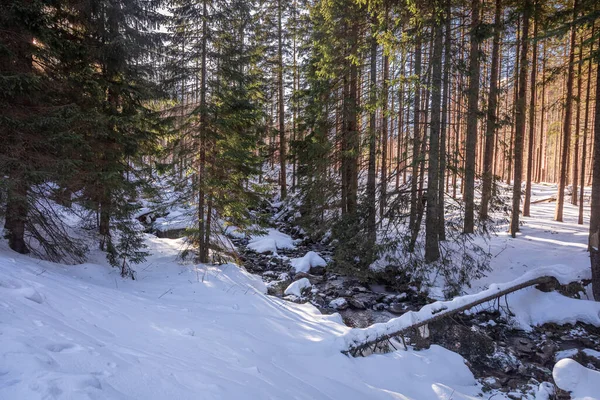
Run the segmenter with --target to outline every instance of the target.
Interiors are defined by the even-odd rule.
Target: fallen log
[[[536,200],[531,202],[531,204],[535,204],[547,202],[553,202],[557,200],[558,199],[554,196],[552,196],[550,197]]]
[[[470,309],[478,305],[494,300],[499,299],[503,296],[528,287],[542,284],[548,286],[559,286],[559,280],[552,276],[541,276],[520,282],[512,286],[507,287],[491,294],[480,297],[475,295],[476,299],[454,308],[449,308],[444,305],[452,302],[440,302],[430,304],[425,306],[419,311],[408,316],[418,320],[414,322],[387,333],[371,338],[360,343],[353,343],[349,344],[347,349],[342,351],[343,354],[355,356],[362,353],[365,350],[383,341],[389,340],[395,337],[399,337],[411,331],[419,329],[426,330],[427,325],[440,320]],[[426,309],[430,309],[430,316],[422,319],[420,317]],[[438,303],[442,307],[438,308],[433,307]]]

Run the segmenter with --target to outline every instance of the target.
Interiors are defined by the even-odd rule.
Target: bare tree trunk
[[[381,166],[381,178],[380,201],[380,217],[383,217],[385,209],[387,193],[387,177],[388,161],[387,157],[388,149],[388,126],[387,122],[388,118],[388,91],[389,69],[389,57],[384,54],[383,63],[382,99],[382,116],[381,151],[382,155]]]
[[[498,96],[499,55],[500,49],[500,40],[502,9],[501,0],[496,0],[495,5],[494,32],[492,48],[492,52],[490,80],[490,86],[488,100],[487,119],[485,139],[485,146],[483,176],[482,198],[480,212],[480,218],[483,220],[488,218],[488,209],[492,194],[494,145],[497,127],[496,114],[497,110]]]
[[[464,185],[464,194],[465,212],[463,233],[474,233],[474,196],[475,170],[477,139],[477,133],[479,90],[479,77],[480,73],[479,50],[480,52],[478,32],[480,21],[480,0],[471,0],[471,22],[469,62],[469,84],[467,126],[466,137],[466,151]]]
[[[279,133],[279,137],[280,141],[279,145],[280,173],[281,199],[285,199],[287,195],[287,176],[286,161],[287,157],[286,148],[286,142],[284,114],[284,92],[283,71],[284,67],[283,62],[282,36],[283,38],[282,23],[282,7],[281,0],[278,0],[277,4],[278,8],[278,77],[279,107],[278,111]]]
[[[438,224],[439,218],[439,204],[438,200],[439,192],[439,158],[441,122],[440,120],[441,114],[442,76],[442,58],[444,25],[440,14],[435,18],[433,51],[430,60],[432,67],[431,108],[431,126],[429,140],[429,160],[428,175],[425,243],[425,261],[429,263],[438,260],[440,256],[439,245],[439,228]],[[442,10],[435,10],[441,14]]]
[[[358,192],[358,163],[360,152],[360,139],[358,129],[358,122],[357,113],[359,97],[358,92],[358,66],[353,62],[351,62],[347,112],[348,112],[347,127],[348,144],[346,157],[348,171],[347,176],[347,205],[346,207],[348,214],[356,214],[358,202],[357,196]],[[352,25],[350,34],[351,38],[350,43],[351,50],[358,41],[358,23],[356,20]]]
[[[376,237],[376,149],[377,143],[376,120],[377,88],[377,46],[376,29],[377,19],[373,16],[372,25],[372,31],[370,41],[370,89],[369,93],[370,99],[369,125],[368,140],[368,152],[369,152],[366,196],[367,210],[367,229],[369,240],[374,244]]]
[[[579,205],[578,224],[583,224],[584,193],[587,150],[587,141],[589,117],[589,110],[591,86],[593,64],[591,58],[588,63],[587,83],[586,92],[585,108],[584,125],[582,143],[583,150],[582,153],[581,165]],[[593,40],[590,44],[590,54],[593,54]],[[594,27],[592,27],[592,37],[594,37]]]
[[[516,106],[519,88],[520,54],[521,49],[519,45],[522,41],[521,20],[520,18],[517,23],[517,41],[515,63],[515,78],[513,104],[512,103],[513,113],[513,118],[510,131],[510,137],[508,147],[508,153],[507,157],[508,163],[508,170],[506,183],[509,184],[512,177],[514,147],[515,125],[514,116],[516,112]]]
[[[571,202],[574,206],[578,204],[578,185],[579,163],[579,144],[580,128],[582,85],[582,77],[583,39],[580,39],[580,44],[578,60],[577,87],[577,107],[575,121],[575,138],[572,167],[573,166],[571,177],[572,179],[572,193]]]
[[[535,118],[536,96],[537,56],[537,36],[538,32],[537,9],[537,1],[534,1],[534,21],[532,58],[531,73],[531,86],[530,95],[529,118],[529,127],[528,150],[525,196],[523,210],[523,216],[530,216],[530,207],[531,199],[532,181],[533,155],[535,131]]]
[[[438,214],[438,228],[439,240],[446,240],[445,227],[445,192],[444,187],[446,168],[446,160],[447,154],[446,149],[447,143],[446,139],[449,132],[449,95],[450,85],[451,31],[451,1],[446,0],[444,59],[443,86],[442,111],[442,115],[440,136],[439,177]]]
[[[591,204],[590,227],[590,238],[589,242],[591,255],[592,289],[595,300],[600,302],[600,252],[598,240],[600,235],[600,101],[595,101],[594,124],[593,169]],[[597,73],[596,80],[596,99],[600,99],[600,73]],[[600,72],[600,54],[596,54],[596,63],[598,71]]]
[[[397,138],[396,161],[396,172],[395,187],[397,191],[399,189],[400,181],[400,175],[401,166],[402,164],[404,171],[405,169],[404,163],[401,164],[402,159],[400,159],[404,157],[403,151],[404,145],[403,125],[404,123],[403,118],[404,114],[403,110],[404,90],[404,85],[403,81],[399,81],[398,102],[398,119]],[[403,70],[404,66],[402,60],[401,61],[401,67]]]
[[[199,260],[202,264],[208,262],[206,255],[208,251],[208,244],[206,240],[206,232],[207,230],[205,216],[205,189],[204,185],[205,181],[206,148],[207,135],[206,128],[207,120],[206,116],[207,112],[206,108],[207,72],[207,44],[208,32],[207,21],[208,17],[207,12],[207,0],[203,0],[203,4],[202,41],[201,45],[202,49],[200,95],[200,125],[199,129],[200,145],[200,157],[198,171],[198,221],[199,225],[198,238],[198,245]]]
[[[5,223],[4,227],[6,231],[9,247],[18,253],[25,254],[30,253],[25,241],[25,226],[27,219],[27,193],[28,189],[22,175],[13,170],[8,176],[9,186],[7,192],[7,198],[5,218]]]
[[[546,147],[547,145],[546,134],[544,130],[544,126],[546,117],[546,109],[545,105],[546,99],[546,81],[545,83],[546,75],[546,46],[544,43],[544,48],[542,62],[542,78],[541,101],[541,110],[540,133],[540,138],[539,140],[540,146],[538,163],[539,163],[538,169],[538,173],[537,182],[542,182],[546,180],[547,166],[546,158],[547,156]]]
[[[528,38],[529,32],[529,21],[531,10],[531,0],[525,0],[523,15],[521,46],[519,78],[519,88],[515,110],[516,114],[514,154],[515,155],[514,166],[513,199],[509,232],[514,239],[519,229],[519,219],[521,192],[523,157],[524,137],[526,121],[526,103],[527,69]]]
[[[418,183],[417,178],[419,174],[420,146],[420,108],[421,98],[420,94],[421,90],[419,82],[421,75],[421,36],[417,35],[415,46],[415,61],[414,72],[418,82],[415,83],[414,106],[414,115],[413,119],[414,123],[413,134],[412,164],[411,185],[410,209],[409,224],[413,237],[415,232],[420,228],[416,226],[418,209],[417,200]],[[409,251],[414,251],[414,246],[411,239],[411,246],[409,246]]]
[[[569,150],[571,139],[571,127],[573,95],[574,65],[574,58],[576,42],[576,27],[572,26],[571,29],[570,42],[569,59],[566,85],[567,87],[563,128],[561,163],[560,174],[557,197],[557,202],[554,221],[563,222],[564,192],[567,180],[567,174],[569,163]],[[576,17],[577,13],[577,0],[574,0],[573,7],[573,21]]]

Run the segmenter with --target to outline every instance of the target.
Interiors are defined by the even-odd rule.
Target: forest
[[[600,2],[593,0],[11,0],[0,4],[0,387],[0,398],[27,399],[79,394],[84,398],[385,398],[436,399],[450,398],[599,399],[600,385],[600,100]],[[74,374],[30,367],[29,358],[11,358],[17,348],[29,357],[58,357],[94,345],[89,339],[118,344],[122,336],[145,338],[148,348],[134,341],[101,356],[137,380],[131,366],[142,361],[148,386],[129,389],[110,375],[80,375],[75,360],[64,360]],[[203,337],[208,343],[193,356],[214,363],[200,371],[185,348],[190,337]],[[259,379],[210,347],[211,340],[222,345],[225,353],[267,375]],[[79,344],[38,344],[36,337],[77,336]],[[305,358],[324,374],[337,371],[327,384],[291,355]],[[248,382],[248,391],[222,382],[210,369]],[[35,309],[53,304],[74,308],[72,316]],[[414,383],[412,377],[391,373],[415,369],[431,380]],[[163,359],[150,348],[159,343],[176,358]],[[197,386],[189,372],[195,370],[207,387]],[[20,338],[32,321],[40,331]],[[153,329],[137,332],[135,326],[152,322]],[[243,307],[247,313],[236,318],[229,310]],[[173,308],[173,316],[161,315],[160,307]],[[100,366],[79,355],[92,370]],[[276,351],[257,339],[271,340]],[[36,390],[26,385],[41,378]]]

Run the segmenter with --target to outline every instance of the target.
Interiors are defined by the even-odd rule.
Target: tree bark
[[[582,149],[583,147],[581,163],[580,186],[578,224],[583,225],[583,216],[585,176],[587,157],[587,141],[589,117],[589,109],[591,88],[592,72],[593,66],[591,58],[588,63],[587,82],[586,91],[585,110]],[[590,44],[590,54],[593,54],[593,40]],[[594,27],[592,27],[592,37],[594,37]]]
[[[444,28],[442,17],[441,8],[438,16],[434,16],[435,23],[434,30],[434,40],[433,51],[431,56],[432,74],[431,99],[431,126],[429,140],[429,162],[428,171],[427,202],[425,242],[425,261],[428,263],[433,262],[438,260],[440,256],[439,245],[439,209],[438,194],[440,184],[439,179],[439,158],[441,122],[442,68],[443,34]]]
[[[582,75],[583,41],[581,38],[580,43],[578,59],[577,88],[577,107],[575,121],[575,131],[573,155],[572,172],[571,176],[572,182],[572,190],[571,203],[574,205],[578,205],[578,185],[579,163],[579,147],[580,125],[581,110],[582,82]]]
[[[412,160],[411,188],[409,226],[411,231],[411,235],[414,236],[414,232],[418,231],[417,220],[418,205],[417,202],[418,180],[420,159],[420,107],[421,99],[420,92],[421,90],[419,81],[421,76],[421,37],[417,34],[415,46],[415,59],[414,72],[418,82],[415,83],[414,106],[414,117]],[[409,248],[410,253],[415,250],[412,239]]]
[[[572,115],[573,93],[574,67],[574,60],[576,41],[576,29],[573,25],[571,28],[570,40],[569,61],[568,63],[566,97],[563,129],[562,148],[560,174],[557,197],[557,202],[554,220],[559,222],[563,222],[564,194],[567,178],[567,173],[569,165],[569,150],[571,139],[571,125]],[[573,5],[573,20],[575,20],[577,13],[577,4],[578,0],[574,0]]]
[[[497,127],[496,112],[497,114],[498,92],[499,58],[502,9],[501,0],[496,0],[495,5],[494,30],[492,49],[490,80],[490,86],[488,99],[487,118],[485,140],[484,162],[482,190],[482,198],[480,212],[480,219],[484,220],[488,218],[489,203],[492,197],[494,145]]]
[[[465,207],[464,224],[463,233],[474,233],[474,216],[475,170],[477,139],[477,134],[479,90],[480,64],[479,60],[480,42],[479,36],[480,14],[480,0],[471,0],[471,7],[470,45],[469,60],[469,82],[467,126],[466,135],[464,190],[464,199]]]
[[[389,56],[384,54],[383,61],[382,97],[382,109],[381,122],[382,126],[381,139],[381,177],[380,200],[380,205],[379,210],[380,214],[380,218],[383,218],[387,197],[387,184],[388,176],[387,178],[388,162],[387,156],[388,150],[388,123],[387,125],[388,117],[388,91],[389,69]]]
[[[519,79],[518,85],[519,85],[515,111],[516,113],[514,155],[515,155],[514,164],[513,195],[511,218],[509,232],[514,239],[519,229],[519,216],[521,195],[524,137],[526,121],[526,106],[527,66],[527,62],[529,31],[529,21],[531,10],[531,0],[525,0],[523,12],[523,17],[521,41]]]
[[[202,35],[201,48],[202,53],[201,60],[200,106],[199,137],[200,157],[198,169],[198,222],[199,226],[198,235],[198,250],[199,260],[202,264],[208,262],[206,255],[208,251],[208,244],[206,241],[208,227],[206,226],[205,213],[205,189],[204,185],[205,179],[206,149],[206,128],[207,120],[206,116],[207,112],[206,108],[207,72],[207,50],[208,30],[207,21],[208,17],[207,12],[207,0],[203,0],[203,7]]]
[[[279,133],[279,141],[280,181],[280,193],[282,201],[287,195],[287,176],[286,161],[287,157],[286,150],[286,142],[284,114],[284,92],[283,71],[284,67],[283,62],[283,55],[282,42],[283,38],[282,23],[282,7],[281,0],[278,0],[277,4],[278,8],[278,88],[279,106],[278,111]]]
[[[438,216],[438,226],[439,240],[446,240],[445,225],[445,192],[444,188],[446,169],[446,160],[447,154],[446,150],[447,142],[446,140],[449,133],[449,97],[450,85],[451,31],[451,0],[446,0],[444,59],[443,86],[442,109],[442,114],[440,138],[439,175]]]
[[[372,33],[370,39],[370,89],[369,93],[370,99],[369,124],[368,141],[368,150],[369,154],[366,195],[367,215],[367,229],[369,240],[374,244],[376,237],[376,151],[377,143],[376,120],[377,88],[377,49],[376,28],[377,20],[374,16],[372,19]]]
[[[592,288],[595,301],[600,301],[600,254],[598,241],[600,234],[600,101],[595,102],[594,122],[593,169],[590,224],[589,231],[589,244],[591,256]],[[597,73],[595,98],[600,100],[600,73]],[[600,53],[596,53],[596,63],[598,71],[600,71]]]
[[[534,26],[532,47],[531,84],[530,95],[529,118],[528,156],[527,161],[526,183],[525,196],[523,210],[523,216],[530,216],[530,211],[532,182],[533,155],[535,131],[535,117],[536,97],[537,57],[537,37],[538,31],[537,8],[537,2],[534,2]]]

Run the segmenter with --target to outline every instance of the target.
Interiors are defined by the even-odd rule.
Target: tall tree
[[[567,70],[566,93],[562,140],[561,164],[556,206],[554,220],[561,222],[563,221],[564,195],[567,178],[567,173],[569,165],[569,154],[571,139],[571,128],[573,101],[574,62],[576,42],[576,36],[577,30],[575,25],[571,26],[569,54]],[[578,0],[573,0],[573,14],[572,19],[574,22],[577,17],[577,10]]]
[[[471,9],[470,41],[469,60],[469,79],[466,134],[465,151],[464,195],[465,211],[463,233],[474,233],[474,208],[475,186],[475,171],[477,139],[477,130],[479,107],[478,108],[479,96],[480,62],[480,0],[471,0]]]
[[[583,224],[584,201],[584,192],[586,168],[588,140],[588,128],[589,118],[590,100],[592,76],[593,62],[591,56],[593,53],[593,40],[590,43],[590,59],[588,63],[587,79],[585,104],[584,123],[582,142],[582,148],[583,148],[581,160],[580,185],[578,224]],[[594,26],[592,26],[592,39],[594,35]]]
[[[532,46],[531,81],[529,112],[529,126],[527,167],[526,176],[526,185],[523,209],[523,216],[530,216],[531,193],[532,187],[533,165],[534,155],[533,153],[534,147],[536,112],[536,99],[537,55],[537,51],[538,47],[537,43],[538,31],[538,13],[537,0],[535,0],[533,5],[534,21],[533,37]]]
[[[431,101],[431,126],[429,140],[429,157],[427,199],[426,227],[425,240],[425,258],[426,262],[432,262],[438,260],[440,256],[439,245],[439,185],[444,183],[439,183],[439,169],[441,118],[442,72],[443,35],[444,31],[444,11],[438,0],[434,4],[433,16],[434,20],[434,35],[433,52],[431,56],[432,72]]]
[[[278,107],[279,139],[280,182],[281,198],[285,199],[287,195],[287,150],[285,128],[285,109],[284,86],[284,74],[283,51],[283,40],[282,15],[283,13],[282,0],[277,0],[278,38],[278,49],[277,60],[278,66],[277,70],[278,80]]]
[[[591,207],[589,233],[589,244],[591,256],[592,288],[595,301],[600,301],[600,101],[596,101],[594,114],[593,151],[593,166],[592,171],[593,177],[592,182]],[[596,73],[596,84],[595,95],[596,99],[600,99],[600,73]],[[600,71],[600,51],[596,51],[595,60],[597,71]],[[600,40],[597,47],[600,49]]]
[[[482,196],[480,214],[480,219],[487,219],[489,204],[492,194],[494,145],[497,127],[497,120],[498,86],[499,64],[500,42],[500,35],[502,28],[501,24],[502,12],[502,4],[501,0],[495,0],[495,6],[494,29],[492,48],[490,80],[490,85],[488,99],[484,157]]]
[[[369,106],[369,120],[368,143],[368,160],[367,183],[366,193],[367,221],[367,227],[369,239],[374,244],[376,237],[376,155],[377,141],[376,118],[377,94],[377,51],[378,47],[376,33],[377,19],[374,15],[372,18],[372,31],[370,39],[370,84],[369,95],[370,99]]]
[[[516,98],[515,113],[516,113],[514,151],[514,168],[513,195],[510,226],[509,232],[514,239],[519,229],[519,219],[521,196],[524,139],[526,124],[526,95],[527,81],[529,29],[529,21],[531,14],[531,9],[532,5],[531,0],[525,0],[522,11],[522,30],[520,44],[519,78],[518,83],[518,94]]]

